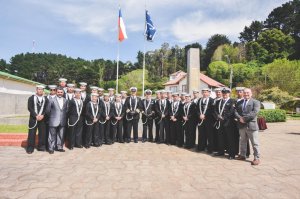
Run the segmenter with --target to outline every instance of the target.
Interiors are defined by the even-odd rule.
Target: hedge
[[[266,122],[285,122],[286,120],[286,112],[285,110],[277,109],[271,110],[267,110],[261,109],[258,115],[258,117],[262,117],[265,118]]]

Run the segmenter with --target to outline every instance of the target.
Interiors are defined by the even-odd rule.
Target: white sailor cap
[[[175,92],[171,94],[173,95],[171,96],[179,96],[179,93]]]
[[[104,91],[104,89],[102,88],[98,88],[98,91]]]
[[[80,86],[87,86],[87,83],[85,82],[79,82]]]
[[[161,90],[158,90],[154,92],[156,93],[156,94],[161,92]]]
[[[187,93],[186,92],[182,92],[181,95],[181,96],[185,96]]]
[[[121,94],[115,94],[115,97],[121,97]]]
[[[191,97],[191,95],[187,93],[183,96],[187,97]]]
[[[145,94],[149,95],[153,93],[152,92],[150,89],[146,89],[145,92]]]
[[[65,78],[59,78],[59,82],[67,82],[67,79]]]
[[[207,91],[211,92],[211,89],[207,88],[203,88],[200,90],[205,91]]]
[[[131,87],[130,90],[132,92],[136,92],[137,90],[137,88],[135,87]]]
[[[36,85],[36,89],[37,88],[45,89],[45,86],[43,85]]]
[[[243,91],[245,88],[246,87],[236,87],[236,91]]]
[[[48,85],[48,88],[51,89],[57,89],[57,86],[55,85]]]
[[[193,90],[193,93],[199,93],[199,90]]]
[[[230,93],[231,91],[231,89],[230,88],[226,88],[226,87],[222,89],[222,93]]]
[[[96,86],[90,86],[90,89],[93,90],[97,90],[99,88]]]
[[[75,84],[71,83],[67,84],[67,87],[75,87]]]
[[[109,93],[104,93],[103,96],[109,96]]]
[[[221,87],[219,88],[215,88],[214,90],[215,92],[220,91],[222,91],[223,88]]]
[[[166,93],[172,93],[172,91],[171,90],[167,90]]]
[[[75,87],[74,92],[81,92],[81,89],[80,88],[76,88]]]
[[[166,90],[160,90],[160,93],[166,93]]]
[[[114,91],[116,89],[112,88],[108,88],[108,91]]]
[[[121,94],[127,94],[127,91],[120,91]]]
[[[98,96],[96,97],[100,96],[96,93],[91,93],[91,96]]]

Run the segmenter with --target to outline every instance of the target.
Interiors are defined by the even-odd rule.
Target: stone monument
[[[189,94],[192,94],[192,91],[195,90],[199,90],[200,88],[200,63],[199,48],[191,48],[188,50],[187,57],[187,90]]]

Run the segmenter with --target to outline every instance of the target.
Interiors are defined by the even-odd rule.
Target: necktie
[[[243,107],[243,109],[241,110],[245,111],[246,110],[247,100],[244,100]]]

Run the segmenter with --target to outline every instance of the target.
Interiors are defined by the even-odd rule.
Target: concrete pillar
[[[199,90],[200,88],[200,63],[199,48],[191,48],[188,50],[187,57],[187,87],[188,93],[192,94],[192,91],[195,90]]]

